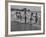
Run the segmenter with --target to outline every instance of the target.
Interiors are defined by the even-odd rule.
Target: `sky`
[[[16,5],[12,5],[11,8],[17,9],[21,9],[26,8],[31,10],[32,11],[41,11],[41,6],[24,6]]]

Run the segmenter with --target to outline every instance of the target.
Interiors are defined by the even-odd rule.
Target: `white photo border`
[[[31,4],[21,3],[17,3],[9,2],[8,5],[8,35],[12,35],[23,34],[30,34],[39,33],[43,33],[43,21],[44,23],[43,16],[43,5],[41,4]],[[11,21],[10,17],[11,19],[11,13],[10,8],[11,10],[11,5],[18,5],[29,6],[41,6],[41,30],[37,30],[29,31],[12,31],[11,33],[11,24],[10,19]]]

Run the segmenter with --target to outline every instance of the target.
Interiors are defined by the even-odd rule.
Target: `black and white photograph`
[[[17,6],[13,5],[11,7],[11,31],[21,31],[34,30],[40,30],[41,28],[41,7],[33,6],[19,6],[15,5]]]
[[[30,4],[26,3],[28,4],[24,3],[8,3],[8,34],[11,34],[9,35],[14,34],[26,34],[39,33],[43,32],[43,5],[41,4]]]

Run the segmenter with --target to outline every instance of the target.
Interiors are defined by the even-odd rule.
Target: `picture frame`
[[[7,6],[6,6],[7,8],[6,8],[6,11],[8,16],[7,16],[7,21],[8,22],[6,27],[8,28],[6,29],[7,31],[6,31],[8,33],[8,35],[16,35],[16,36],[22,36],[22,35],[37,35],[37,34],[44,34],[45,33],[45,28],[44,27],[45,27],[45,4],[44,3],[39,3],[39,2],[37,3],[37,2],[20,2],[20,1],[10,1],[10,2],[7,2]],[[16,13],[18,14],[16,18]],[[20,17],[20,12],[22,17]],[[28,19],[32,18],[31,20]],[[35,19],[38,19],[38,21],[36,20]],[[37,21],[37,24],[36,24]],[[31,16],[31,15],[33,15]],[[15,22],[15,21],[17,21]],[[29,13],[28,12],[29,12]],[[37,16],[36,16],[37,15]],[[19,18],[19,19],[18,18]],[[33,18],[34,18],[34,19]],[[38,18],[39,18],[39,19]],[[33,20],[32,20],[33,19]],[[20,20],[21,20],[21,21]],[[17,24],[16,23],[17,23]]]

